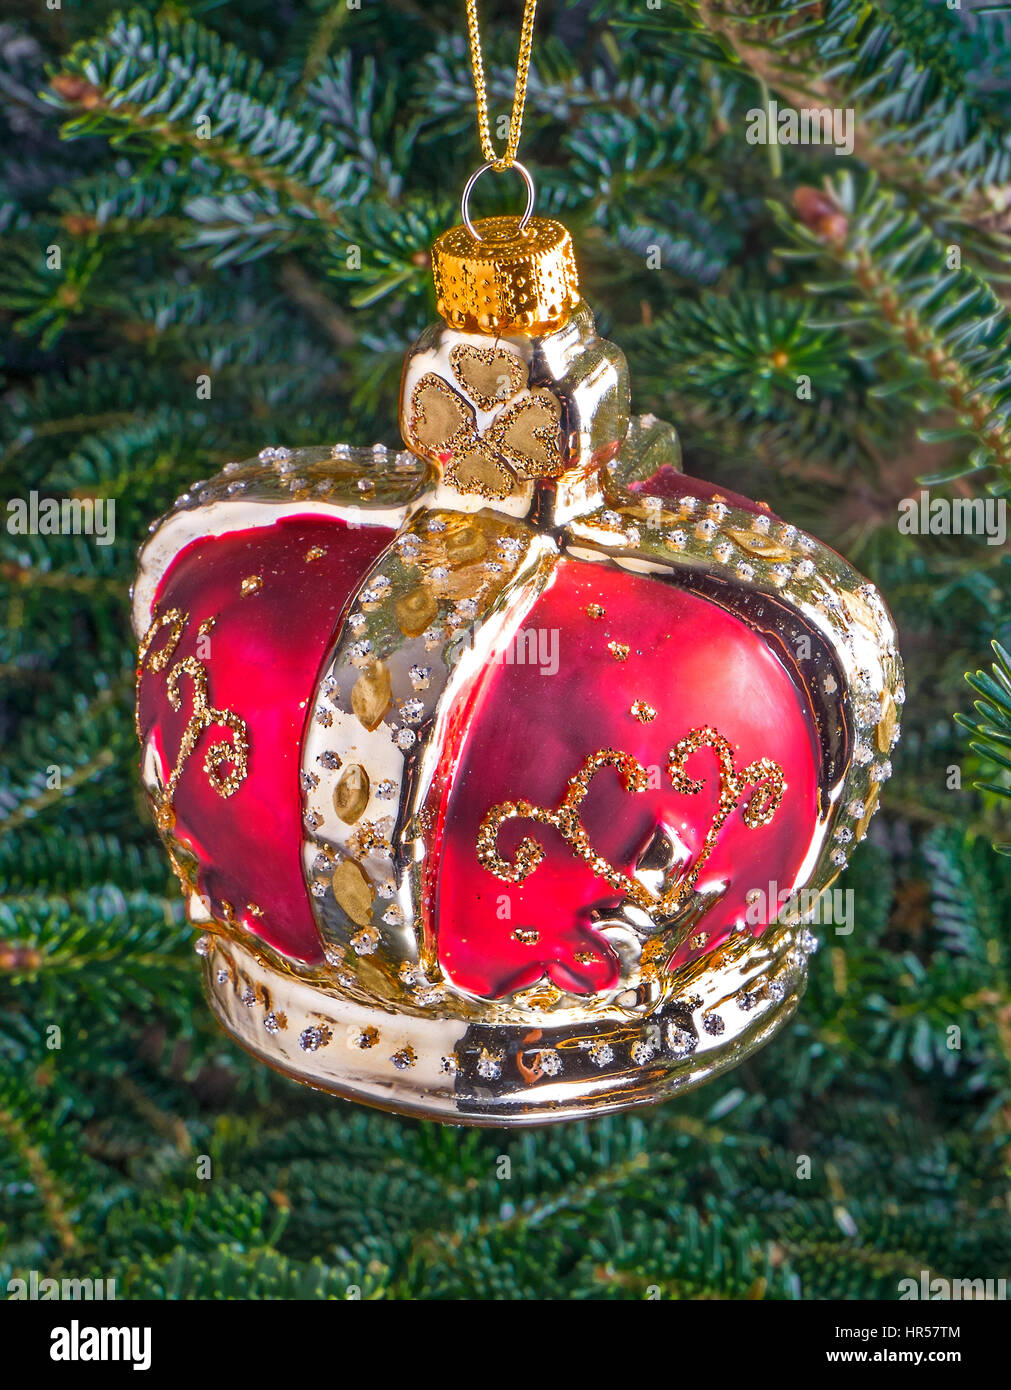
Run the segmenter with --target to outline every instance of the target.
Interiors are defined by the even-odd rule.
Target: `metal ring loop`
[[[466,184],[461,201],[462,219],[468,233],[475,242],[479,242],[483,239],[478,235],[469,215],[469,199],[472,190],[479,177],[485,172],[496,167],[490,162],[484,164],[473,173]],[[526,183],[528,196],[525,210],[520,220],[519,231],[524,232],[531,219],[535,197],[535,188],[531,175],[525,166],[516,160],[509,167],[518,171]]]

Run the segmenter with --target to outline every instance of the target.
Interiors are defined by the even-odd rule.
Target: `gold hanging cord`
[[[537,0],[525,0],[518,54],[513,105],[506,149],[501,158],[497,155],[491,137],[488,112],[486,79],[484,71],[476,0],[466,0],[466,8],[472,71],[476,98],[479,132],[483,156],[492,169],[499,172],[509,169],[515,164],[521,134],[531,54]]]

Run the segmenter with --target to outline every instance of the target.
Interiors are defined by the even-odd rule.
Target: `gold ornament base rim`
[[[771,1039],[794,1014],[806,984],[810,935],[798,927],[772,926],[757,938],[739,939],[697,963],[683,989],[645,1015],[613,1009],[580,1023],[476,1022],[457,1017],[400,1013],[321,990],[310,981],[277,968],[256,952],[228,938],[206,937],[205,990],[214,1015],[228,1034],[255,1057],[294,1080],[339,1097],[395,1113],[460,1125],[511,1127],[543,1125],[617,1112],[672,1098],[737,1065]]]

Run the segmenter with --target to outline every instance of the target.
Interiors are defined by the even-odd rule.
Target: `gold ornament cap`
[[[438,312],[452,327],[464,332],[539,336],[563,326],[579,302],[578,277],[571,237],[566,228],[554,220],[532,217],[528,221],[516,216],[497,216],[473,222],[478,239],[463,225],[446,230],[435,242],[432,253]]]

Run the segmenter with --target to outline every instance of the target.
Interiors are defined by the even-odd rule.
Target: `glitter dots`
[[[477,1074],[485,1080],[498,1080],[501,1076],[503,1054],[499,1051],[492,1051],[486,1048],[481,1048],[476,1064]]]
[[[240,585],[240,592],[243,597],[253,596],[263,588],[263,580],[261,575],[257,574],[252,574],[242,579]]]
[[[640,722],[644,724],[652,722],[656,718],[657,710],[645,701],[637,698],[630,707],[630,714]]]
[[[880,706],[878,702],[872,699],[862,699],[855,705],[855,714],[858,721],[867,726],[876,726],[880,717]]]
[[[412,1046],[408,1045],[399,1049],[392,1054],[390,1058],[391,1063],[397,1070],[404,1071],[413,1068],[416,1064],[416,1054]]]
[[[353,936],[350,942],[352,949],[357,956],[361,957],[374,954],[378,947],[380,938],[377,929],[372,926],[367,926]]]
[[[697,1047],[697,1036],[682,1024],[672,1020],[667,1024],[666,1033],[666,1043],[669,1051],[676,1059],[683,1059],[693,1054]]]
[[[622,663],[626,661],[629,655],[630,649],[628,645],[616,641],[612,641],[607,644],[607,648],[613,658],[617,661]]]
[[[348,648],[347,659],[349,663],[358,667],[365,667],[372,661],[374,649],[372,642],[367,639],[363,639],[354,643]]]
[[[328,1045],[332,1038],[332,1030],[325,1024],[307,1026],[298,1036],[298,1045],[303,1052],[315,1052]]]
[[[432,672],[430,667],[418,665],[413,665],[409,671],[409,676],[413,689],[417,691],[423,690],[429,687]]]

